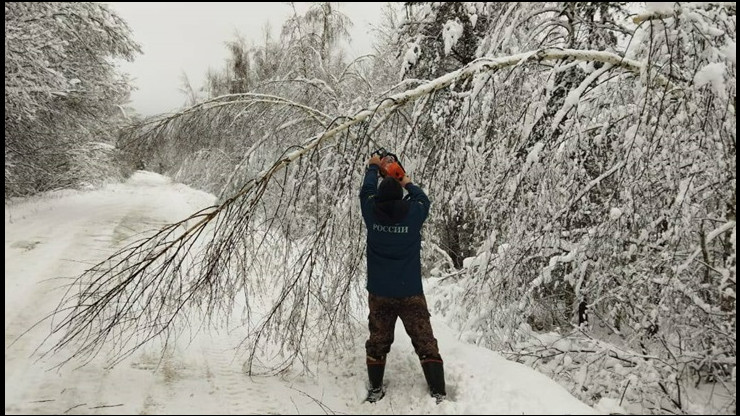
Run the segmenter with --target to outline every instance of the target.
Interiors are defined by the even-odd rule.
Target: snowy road
[[[387,397],[375,405],[362,403],[365,375],[363,350],[347,351],[345,358],[323,365],[318,373],[309,375],[287,374],[281,377],[247,377],[242,369],[242,360],[233,354],[242,334],[238,330],[228,334],[196,334],[190,342],[170,348],[164,355],[156,346],[145,347],[113,368],[106,368],[104,357],[97,357],[87,365],[76,369],[74,365],[51,369],[54,359],[42,358],[35,349],[48,333],[49,324],[37,326],[22,337],[17,338],[57,305],[62,294],[59,288],[66,278],[75,276],[93,263],[110,255],[133,235],[183,218],[198,209],[213,203],[213,196],[189,188],[152,173],[138,171],[128,182],[86,192],[66,192],[50,197],[5,204],[5,414],[320,414],[325,413],[370,414],[595,414],[595,410],[578,401],[553,381],[521,365],[507,361],[493,352],[460,342],[440,321],[432,321],[446,362],[448,392],[452,400],[437,405],[428,397],[420,367],[401,324],[397,325],[396,341],[389,357],[386,374],[389,389]]]

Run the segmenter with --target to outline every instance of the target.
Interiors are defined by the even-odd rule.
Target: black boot
[[[429,387],[431,396],[435,398],[438,403],[445,399],[446,395],[443,362],[441,358],[437,359],[423,359],[421,363],[424,374]]]
[[[367,363],[368,375],[370,383],[370,387],[368,391],[367,401],[373,403],[378,401],[384,397],[383,380],[385,365],[385,357],[377,359],[367,355]]]

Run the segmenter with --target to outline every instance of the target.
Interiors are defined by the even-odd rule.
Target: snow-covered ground
[[[308,414],[337,413],[360,414],[594,414],[599,412],[574,398],[557,383],[523,365],[505,360],[497,353],[458,341],[456,334],[433,316],[433,326],[445,359],[449,400],[438,405],[428,396],[422,372],[407,335],[400,324],[396,326],[396,339],[386,367],[387,396],[377,404],[363,403],[366,376],[364,350],[347,351],[338,361],[322,363],[314,374],[290,373],[272,377],[247,377],[242,368],[243,359],[233,352],[243,335],[237,328],[229,333],[200,333],[163,352],[156,345],[146,346],[113,368],[107,368],[103,355],[79,368],[73,364],[51,370],[54,358],[41,358],[36,348],[48,333],[49,324],[37,325],[21,338],[17,338],[59,304],[62,283],[116,251],[130,236],[184,218],[197,209],[214,203],[214,197],[148,172],[136,172],[129,181],[92,191],[70,191],[5,204],[5,414]]]

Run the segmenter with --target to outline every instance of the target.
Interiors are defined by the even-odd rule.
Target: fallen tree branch
[[[378,112],[391,112],[404,105],[480,73],[525,63],[565,59],[602,62],[639,75],[643,70],[642,63],[608,52],[550,48],[498,58],[479,58],[466,66],[404,92],[390,96],[350,117],[335,118],[325,131],[309,138],[249,180],[233,195],[218,205],[204,209],[186,219],[165,227],[152,236],[132,243],[85,272],[70,285],[58,307],[48,318],[52,320],[50,335],[61,334],[47,353],[57,352],[74,344],[75,351],[64,363],[73,357],[94,357],[104,345],[115,345],[115,364],[155,337],[169,337],[178,318],[190,323],[187,315],[188,307],[201,307],[205,316],[226,310],[226,306],[245,283],[231,275],[231,265],[249,263],[255,259],[243,259],[249,247],[245,237],[254,231],[251,222],[255,215],[254,209],[265,193],[268,184],[275,175],[299,159],[355,126],[368,121]],[[318,111],[280,97],[249,93],[224,96],[215,98],[158,121],[160,127],[177,118],[213,107],[245,104],[238,99],[244,97],[273,104],[295,106],[314,116],[329,117]],[[617,170],[622,165],[617,165],[597,179],[579,194],[578,199],[603,177]]]

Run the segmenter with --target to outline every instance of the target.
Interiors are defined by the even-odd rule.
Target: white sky
[[[133,63],[123,62],[120,68],[132,76],[137,90],[133,92],[131,106],[142,115],[150,115],[170,111],[182,106],[186,97],[180,90],[183,72],[195,88],[201,87],[208,68],[222,68],[227,54],[224,42],[234,39],[237,32],[249,42],[259,42],[262,38],[263,29],[269,21],[275,39],[284,20],[292,14],[292,8],[286,3],[235,2],[231,3],[221,2],[170,2],[115,2],[109,3],[129,25],[137,42],[142,45],[143,53]],[[353,3],[339,3],[338,9],[352,20],[350,55],[354,57],[371,51],[370,26],[379,22],[383,3],[357,2]],[[299,12],[304,11],[308,3],[295,3]]]
[[[245,333],[239,319],[234,319],[231,332],[192,335],[187,331],[181,340],[170,339],[170,349],[163,357],[156,345],[144,347],[111,369],[107,369],[104,352],[79,370],[74,363],[54,371],[48,371],[55,358],[40,358],[36,348],[49,331],[48,323],[33,328],[13,345],[9,344],[58,304],[66,276],[76,276],[91,265],[105,258],[145,230],[181,219],[199,208],[213,204],[214,196],[190,188],[153,173],[137,171],[126,183],[114,184],[92,191],[62,191],[50,197],[5,203],[5,414],[330,414],[590,414],[620,410],[615,399],[604,398],[595,410],[576,399],[556,382],[522,364],[509,361],[497,353],[462,341],[438,314],[432,313],[432,324],[444,358],[448,400],[437,406],[427,392],[422,370],[401,324],[396,325],[395,339],[386,369],[387,396],[375,404],[364,403],[366,376],[364,342],[367,336],[365,310],[357,311],[354,346],[336,361],[321,363],[312,375],[290,371],[278,377],[247,377],[242,369],[243,358],[234,357],[234,348]],[[432,278],[424,283],[430,306],[435,303],[435,283]]]

